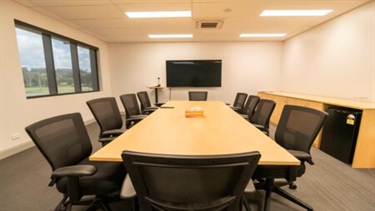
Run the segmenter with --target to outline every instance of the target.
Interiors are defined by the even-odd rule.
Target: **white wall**
[[[111,95],[110,74],[108,67],[108,48],[107,43],[103,42],[53,19],[47,17],[36,12],[11,1],[0,0],[0,37],[1,49],[0,53],[1,93],[0,99],[1,103],[0,122],[0,157],[6,156],[15,152],[19,149],[26,148],[33,145],[28,136],[23,129],[28,125],[39,120],[56,115],[72,112],[80,112],[83,116],[84,120],[94,120],[86,104],[87,100],[98,97]],[[33,99],[26,99],[20,61],[19,57],[15,30],[14,19],[16,19],[83,42],[95,46],[99,48],[99,58],[100,62],[99,67],[101,78],[102,91],[91,93],[39,98]],[[15,140],[11,140],[11,134],[20,133],[20,139]]]
[[[375,8],[374,1],[339,17],[289,40],[284,43],[282,76],[281,79],[281,90],[292,92],[350,99],[355,99],[364,98],[370,101],[375,101]]]
[[[281,64],[282,42],[233,42],[223,43],[215,42],[189,43],[114,43],[109,45],[110,57],[110,67],[116,77],[111,77],[113,95],[118,96],[125,93],[134,93],[141,90],[148,90],[150,98],[154,99],[154,93],[146,88],[157,84],[157,78],[160,77],[161,85],[166,86],[166,68],[165,61],[176,59],[222,59],[222,87],[218,88],[173,88],[171,94],[171,100],[188,100],[187,90],[209,90],[208,100],[221,100],[225,102],[232,103],[236,93],[240,91],[255,94],[260,90],[271,90],[278,89],[279,83]],[[166,102],[169,98],[169,88],[161,90],[159,102]]]

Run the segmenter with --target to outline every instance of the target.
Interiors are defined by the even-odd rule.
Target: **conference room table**
[[[273,175],[268,171],[262,171],[262,166],[266,167],[270,167],[274,166],[288,169],[286,174],[289,174],[289,180],[294,181],[297,167],[301,162],[293,156],[278,144],[239,115],[223,102],[217,101],[168,101],[167,103],[108,144],[91,155],[89,159],[92,161],[103,161],[122,162],[121,153],[126,150],[149,153],[180,155],[218,155],[240,153],[252,151],[259,151],[261,155],[255,174],[263,178],[284,177],[281,175]],[[203,116],[185,117],[185,110],[195,109],[200,108],[203,112]],[[269,195],[266,194],[265,210],[269,210]]]

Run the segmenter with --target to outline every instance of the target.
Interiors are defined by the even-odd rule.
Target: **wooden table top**
[[[238,153],[258,150],[262,154],[258,165],[299,165],[300,161],[293,156],[275,142],[252,125],[222,102],[216,101],[169,101],[163,106],[174,107],[172,108],[161,108],[154,112],[146,118],[117,138],[90,156],[90,160],[95,161],[111,161],[122,162],[121,154],[123,150],[127,150],[151,153],[183,155],[214,155]],[[185,117],[185,110],[193,107],[201,107],[204,112],[204,117]]]

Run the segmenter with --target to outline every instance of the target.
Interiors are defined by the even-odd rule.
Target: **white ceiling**
[[[61,21],[80,30],[87,32],[106,42],[150,42],[173,41],[268,41],[280,41],[285,40],[362,5],[372,0],[13,0],[43,14]],[[264,9],[333,9],[334,11],[324,17],[258,17]],[[192,18],[168,18],[146,19],[130,19],[123,13],[129,11],[169,11],[172,10],[192,10]],[[286,37],[276,38],[239,38],[240,33],[287,33]],[[220,29],[198,29],[195,23],[199,20],[207,21],[218,20],[225,21]],[[191,34],[195,37],[188,39],[149,39],[147,34]]]

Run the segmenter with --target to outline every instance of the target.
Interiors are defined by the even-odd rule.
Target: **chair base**
[[[265,181],[261,181],[261,184],[256,184],[256,188],[259,189],[264,189],[266,192],[264,208],[265,211],[269,211],[270,209],[270,204],[271,196],[272,192],[273,192],[304,208],[308,210],[309,211],[313,211],[313,208],[309,205],[291,194],[279,187],[277,183],[275,183],[275,179],[271,178],[267,178]]]
[[[299,205],[299,206],[303,207],[309,211],[313,211],[313,208],[311,206],[297,198],[286,191],[282,189],[279,187],[275,187],[273,191],[274,192],[283,197],[289,200],[290,201],[294,202],[294,203]]]
[[[70,211],[72,210],[72,206],[76,205],[81,206],[88,206],[86,210],[87,211],[96,211],[98,207],[99,208],[104,211],[111,211],[111,209],[109,205],[108,206],[109,203],[121,200],[119,196],[99,197],[96,196],[90,197],[80,201],[73,201],[69,200],[67,195],[64,195],[63,199],[61,200],[55,209],[55,211]]]

